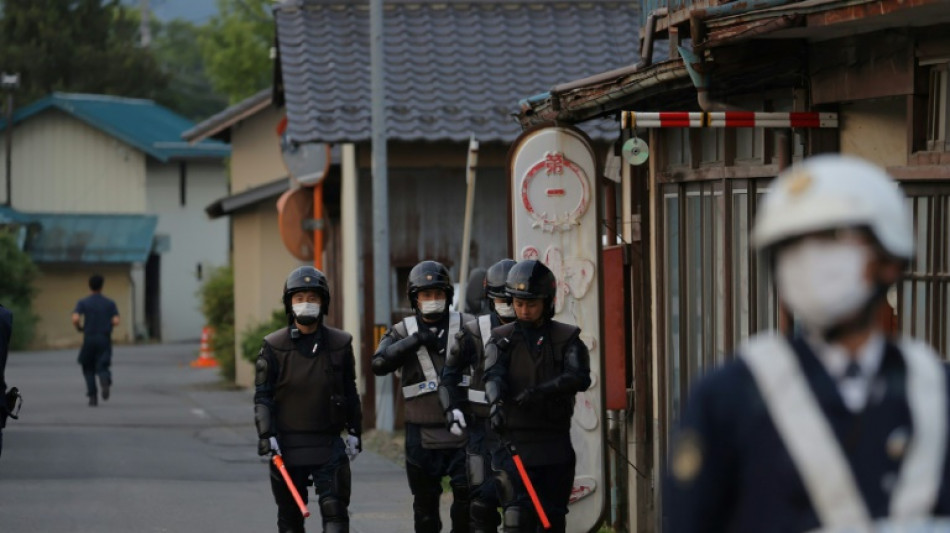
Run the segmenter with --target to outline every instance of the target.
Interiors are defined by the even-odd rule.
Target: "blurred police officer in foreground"
[[[382,338],[372,361],[373,372],[378,376],[400,371],[406,422],[405,452],[408,483],[414,497],[413,508],[416,533],[438,533],[441,529],[439,506],[442,476],[449,476],[453,495],[451,510],[452,532],[468,533],[469,490],[465,470],[465,448],[467,433],[455,434],[446,429],[443,410],[440,405],[437,390],[446,355],[452,348],[461,325],[475,317],[448,310],[454,293],[449,273],[445,266],[435,261],[423,261],[413,267],[409,275],[407,293],[414,314],[391,327]]]
[[[493,452],[498,451],[498,443],[489,427],[489,409],[485,395],[483,378],[484,370],[484,347],[490,338],[492,330],[515,319],[515,313],[505,289],[506,276],[516,262],[510,259],[504,259],[494,264],[485,272],[482,297],[471,300],[487,299],[489,312],[465,324],[456,336],[456,342],[446,361],[439,387],[439,399],[446,416],[446,425],[453,434],[461,435],[467,424],[470,439],[466,448],[468,481],[471,494],[470,515],[472,533],[496,532],[500,521],[498,512],[499,500],[496,492],[491,468]]]
[[[506,280],[506,293],[511,297],[517,320],[494,329],[485,351],[485,390],[490,409],[490,425],[510,449],[516,447],[551,525],[550,532],[565,532],[567,507],[573,483],[576,457],[569,436],[576,392],[585,391],[591,384],[588,348],[579,338],[580,328],[552,320],[555,311],[556,279],[552,271],[539,261],[524,260],[510,268]],[[538,518],[510,454],[505,454],[496,480],[504,509],[503,530],[507,533],[520,533],[542,531]]]
[[[788,338],[771,331],[750,339],[738,349],[738,358],[701,381],[689,397],[670,459],[669,497],[663,506],[674,532],[933,531],[950,531],[950,523],[935,525],[933,517],[950,515],[950,492],[947,456],[948,406],[945,368],[930,347],[908,339],[889,341],[874,319],[888,291],[914,253],[914,232],[904,196],[884,171],[860,159],[824,154],[789,169],[770,185],[751,238],[773,267],[780,299],[798,323],[799,333]]]
[[[12,389],[12,394],[7,395],[7,384],[5,380],[5,369],[8,356],[8,350],[10,341],[12,334],[12,313],[0,304],[0,396],[0,429],[0,454],[2,454],[3,435],[2,432],[8,417],[15,409],[16,395],[16,388]]]
[[[265,336],[256,366],[255,385],[255,421],[259,436],[259,454],[280,453],[297,490],[306,503],[308,480],[312,482],[318,498],[324,531],[328,533],[346,533],[349,529],[348,508],[351,484],[349,463],[361,450],[362,414],[356,384],[355,365],[351,334],[326,326],[323,321],[330,304],[330,292],[326,277],[317,269],[305,265],[292,271],[284,284],[283,301],[289,325]],[[304,519],[281,475],[271,462],[270,471],[272,491],[278,507],[278,531],[296,533],[304,531]],[[348,432],[345,441],[340,437],[344,429]]]

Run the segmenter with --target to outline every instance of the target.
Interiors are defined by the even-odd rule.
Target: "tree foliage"
[[[0,19],[0,67],[6,72],[18,72],[22,77],[17,99],[21,102],[29,102],[55,91],[64,91],[152,98],[168,85],[168,76],[162,72],[151,53],[138,45],[138,17],[116,0],[0,0],[3,10]]]
[[[199,38],[204,28],[182,19],[174,19],[163,23],[155,20],[151,25],[154,38],[151,45],[151,49],[162,71],[169,79],[169,85],[155,96],[157,102],[170,108],[192,120],[198,121],[202,120],[226,107],[228,103],[227,98],[214,90],[205,69]]]
[[[35,293],[34,282],[38,274],[38,270],[27,253],[21,251],[14,234],[7,231],[0,231],[0,298],[0,304],[10,309],[14,313],[13,329],[11,340],[11,348],[17,350],[27,348],[33,339],[35,324],[37,319],[31,308],[31,300]]]
[[[216,92],[226,95],[231,103],[236,103],[269,86],[272,82],[272,63],[270,59],[270,50],[274,41],[274,20],[270,11],[272,4],[271,0],[218,0],[219,13],[211,19],[202,32],[200,42],[206,70]]]
[[[208,325],[213,328],[212,348],[216,359],[219,363],[219,368],[223,377],[229,380],[233,380],[235,375],[234,301],[233,269],[229,265],[212,270],[198,291],[202,302],[201,309]]]

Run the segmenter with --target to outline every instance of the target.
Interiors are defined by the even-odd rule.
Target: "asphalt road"
[[[0,465],[0,529],[3,533],[118,532],[253,532],[276,531],[276,511],[269,488],[266,463],[257,456],[251,392],[222,386],[216,369],[194,369],[187,364],[197,356],[198,344],[119,346],[114,349],[112,398],[88,408],[75,350],[11,353],[6,371],[8,384],[18,386],[25,397],[20,420],[8,421]],[[411,533],[411,498],[402,469],[378,455],[364,451],[353,464],[353,502],[350,507],[353,533]],[[318,506],[312,500],[308,531],[320,531]]]

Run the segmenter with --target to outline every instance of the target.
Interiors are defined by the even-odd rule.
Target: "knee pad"
[[[503,470],[496,470],[495,473],[496,488],[501,505],[508,505],[515,500],[515,489],[512,481],[507,471]]]
[[[471,498],[471,493],[470,489],[468,485],[450,485],[453,493],[453,501],[462,502],[468,502]]]
[[[347,504],[336,498],[328,497],[320,500],[320,509],[322,518],[325,523],[330,522],[335,522],[348,521]]]
[[[470,506],[470,516],[473,524],[481,529],[495,530],[500,522],[499,514],[497,509],[494,505],[479,499],[474,499]]]
[[[474,453],[468,453],[466,458],[467,474],[469,484],[473,489],[483,484],[485,480],[485,459],[483,455]]]
[[[504,512],[503,527],[505,533],[534,532],[537,526],[534,513],[534,511],[515,506],[505,508]]]

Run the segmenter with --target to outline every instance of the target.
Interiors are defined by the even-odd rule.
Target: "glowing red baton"
[[[533,505],[541,521],[544,530],[550,529],[551,525],[549,520],[541,504],[534,487],[528,475],[520,457],[512,445],[509,445],[509,451],[511,452],[512,458],[517,468],[522,481],[529,495]]]
[[[300,511],[305,518],[310,516],[310,513],[306,505],[303,501],[300,495],[292,481],[287,471],[281,456],[278,454],[274,454],[272,458],[273,463],[280,472]]]

